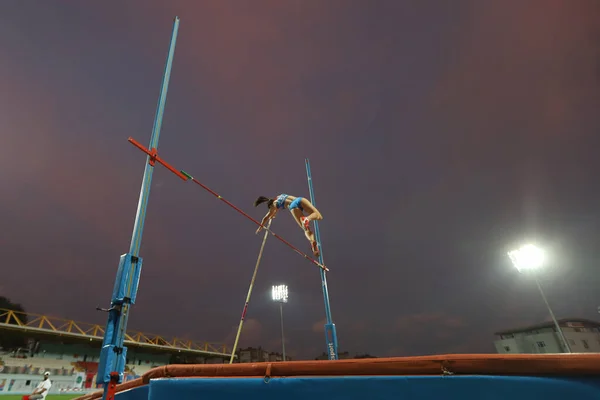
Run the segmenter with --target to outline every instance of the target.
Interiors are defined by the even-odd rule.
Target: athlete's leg
[[[306,223],[304,222],[306,218],[303,213],[299,208],[293,208],[289,211],[291,211],[292,215],[298,224],[304,232],[305,236],[310,243],[314,255],[317,257],[319,256],[319,253],[317,244],[314,233],[310,229]]]
[[[292,213],[294,209],[295,210],[300,209],[301,213],[300,223],[304,230],[310,230],[309,226],[310,222],[308,218],[304,216],[304,209],[302,204],[303,198],[301,197],[297,197],[291,202],[289,206],[289,209]]]
[[[319,211],[307,200],[301,197],[296,197],[289,206],[290,211],[294,209],[300,209],[304,214],[305,208],[308,213],[308,216],[302,216],[301,221],[302,225],[305,230],[310,230],[309,226],[311,221],[316,220],[322,220],[323,218]]]
[[[300,203],[301,207],[309,214],[305,217],[309,221],[317,220],[322,220],[323,218],[322,214],[319,211],[311,202],[304,198],[302,198]]]
[[[306,218],[300,209],[296,208],[293,208],[295,209],[290,210],[294,219],[302,229],[304,231],[305,235],[309,241],[315,240],[314,239],[314,233],[309,229],[311,228],[307,228],[303,221]]]

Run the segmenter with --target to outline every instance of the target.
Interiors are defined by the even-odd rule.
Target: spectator
[[[46,371],[43,375],[43,381],[41,381],[31,395],[27,396],[24,396],[24,400],[37,400],[39,399],[44,400],[46,397],[52,384],[49,378],[50,373]]]

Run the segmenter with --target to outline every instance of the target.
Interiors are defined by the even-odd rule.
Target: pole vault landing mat
[[[327,361],[308,361],[240,364],[172,365],[153,369],[139,379],[120,385],[117,389],[116,400],[219,399],[241,398],[266,400],[369,399],[436,400],[440,399],[517,400],[533,399],[560,400],[580,398],[588,400],[600,400],[600,354],[493,355],[456,355]],[[102,391],[78,398],[82,400],[101,399]]]

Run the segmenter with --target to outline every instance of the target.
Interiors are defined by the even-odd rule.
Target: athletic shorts
[[[293,200],[289,206],[290,211],[291,210],[295,208],[299,208],[302,212],[303,210],[303,206],[302,208],[301,203],[303,198],[302,197],[298,197],[294,200]]]

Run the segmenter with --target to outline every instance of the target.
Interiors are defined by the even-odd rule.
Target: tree
[[[6,350],[13,350],[19,348],[23,348],[27,346],[27,340],[23,333],[17,330],[3,329],[0,332],[0,346]],[[27,317],[25,313],[25,310],[21,304],[14,303],[6,297],[0,296],[0,309],[11,310],[17,312],[17,316],[23,324],[27,324]],[[12,318],[7,321],[4,319],[0,320],[0,323],[9,322],[7,323],[17,325],[17,322]],[[0,314],[4,314],[1,310]]]

